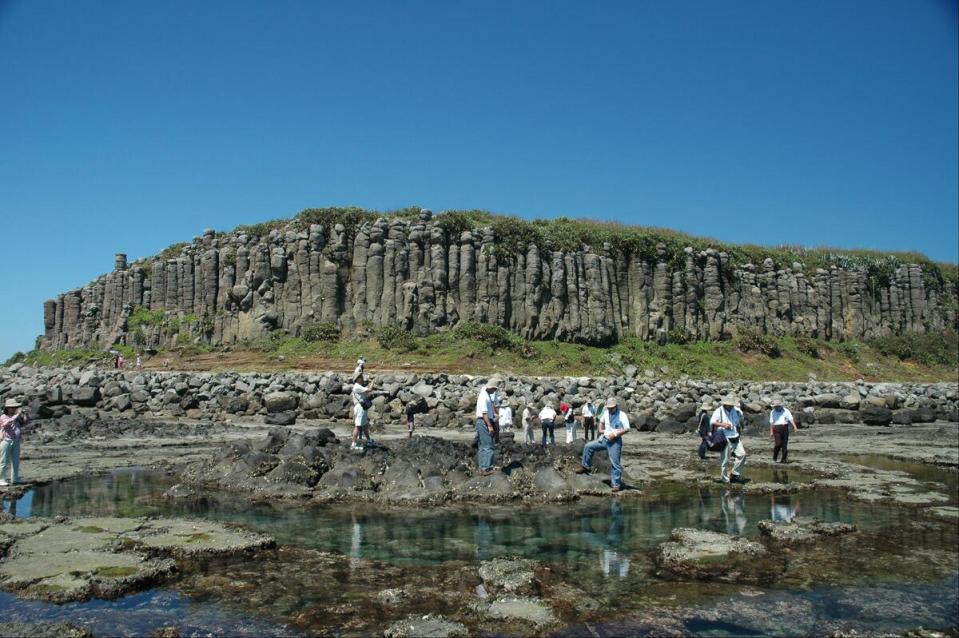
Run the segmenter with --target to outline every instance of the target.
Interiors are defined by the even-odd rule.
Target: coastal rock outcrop
[[[650,246],[585,245],[548,248],[517,239],[493,217],[489,228],[465,228],[430,215],[377,217],[367,214],[349,222],[331,216],[323,223],[310,223],[310,217],[218,234],[209,229],[191,242],[172,247],[157,256],[129,263],[119,254],[113,271],[44,303],[44,333],[38,340],[38,348],[106,348],[116,343],[150,348],[196,342],[225,346],[282,331],[299,337],[318,324],[332,324],[345,334],[364,326],[395,326],[420,334],[445,330],[464,322],[493,323],[528,339],[549,339],[603,345],[629,337],[651,340],[726,338],[744,327],[775,334],[804,335],[834,340],[863,339],[890,334],[938,331],[955,328],[957,289],[930,265],[891,260],[876,272],[850,258],[814,268],[799,263],[777,264],[769,257],[755,264],[718,249],[669,246],[651,239]]]

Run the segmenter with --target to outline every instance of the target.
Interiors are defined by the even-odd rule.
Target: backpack
[[[365,410],[368,410],[373,407],[373,403],[368,395],[364,395],[362,399],[359,401],[359,405]]]

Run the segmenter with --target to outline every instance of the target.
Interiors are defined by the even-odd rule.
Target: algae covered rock
[[[782,566],[775,564],[762,544],[741,537],[700,529],[680,528],[673,530],[670,539],[660,545],[655,557],[658,566],[664,571],[683,578],[744,583],[771,582],[781,574]]]
[[[395,623],[383,632],[384,638],[445,638],[464,637],[470,634],[464,625],[450,621],[439,615],[426,615],[424,616],[411,616]]]
[[[227,528],[221,524],[186,520],[113,518],[39,519],[0,523],[0,535],[12,539],[0,568],[0,589],[15,592],[19,597],[60,602],[86,600],[92,598],[114,598],[152,586],[170,577],[179,569],[175,560],[242,553],[271,546],[275,543],[267,537]]]
[[[857,526],[840,522],[827,523],[814,518],[795,517],[792,521],[787,523],[768,520],[759,522],[758,527],[763,536],[768,538],[777,543],[784,544],[793,544],[813,542],[820,540],[826,537],[836,537],[857,531]]]

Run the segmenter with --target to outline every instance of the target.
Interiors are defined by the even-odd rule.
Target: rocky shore
[[[351,380],[338,373],[137,372],[86,368],[58,369],[34,368],[18,364],[0,370],[0,397],[20,396],[40,418],[76,414],[95,419],[110,417],[167,419],[177,417],[208,421],[255,417],[270,424],[289,425],[301,419],[332,424],[349,418]],[[862,423],[880,425],[959,421],[959,384],[836,382],[723,382],[689,379],[673,381],[655,380],[653,371],[640,371],[631,365],[621,377],[506,378],[504,394],[515,408],[529,402],[539,407],[545,401],[565,400],[577,406],[589,399],[616,396],[638,430],[678,433],[694,430],[697,407],[702,400],[714,402],[729,392],[740,397],[749,423],[761,426],[771,395],[781,395],[801,424]],[[476,394],[484,378],[438,374],[373,373],[375,381],[373,420],[383,423],[401,422],[406,404],[417,404],[416,426],[429,428],[472,427]]]

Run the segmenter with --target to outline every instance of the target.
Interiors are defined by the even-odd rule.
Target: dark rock
[[[79,406],[86,407],[94,407],[100,399],[100,391],[98,387],[84,386],[79,386],[74,388],[71,394],[72,403]]]
[[[296,412],[292,410],[288,411],[272,413],[268,413],[265,417],[265,424],[285,426],[292,425],[296,422]]]
[[[882,426],[889,425],[892,421],[893,416],[892,411],[887,408],[874,405],[864,405],[859,412],[862,422],[868,425],[873,425]]]

